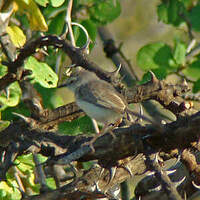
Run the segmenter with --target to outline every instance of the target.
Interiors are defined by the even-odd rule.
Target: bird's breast
[[[121,119],[121,114],[118,113],[110,109],[105,109],[107,108],[100,107],[88,102],[78,99],[76,99],[76,102],[79,107],[90,117],[96,120],[96,121],[104,124],[109,123],[109,124],[112,123],[116,122],[120,117]]]

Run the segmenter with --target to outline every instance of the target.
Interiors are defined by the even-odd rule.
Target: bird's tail
[[[128,108],[126,108],[125,111],[126,113],[132,115],[132,116],[136,116],[136,117],[144,120],[150,123],[156,127],[159,127],[159,129],[164,129],[160,126],[162,125],[157,122],[152,120],[147,117],[145,117],[145,116],[133,111]]]

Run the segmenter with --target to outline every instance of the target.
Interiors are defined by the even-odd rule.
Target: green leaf
[[[192,8],[192,9],[189,14],[189,20],[192,26],[192,30],[193,29],[196,31],[200,31],[200,22],[199,24],[200,18],[200,6],[199,3],[196,7]]]
[[[192,89],[193,93],[196,93],[200,91],[200,79],[199,79],[194,83],[193,87],[193,91]]]
[[[11,84],[10,85],[7,90],[7,92],[2,92],[2,94],[0,96],[0,103],[2,103],[4,105],[11,107],[15,106],[19,103],[21,95],[22,94],[21,89],[18,83],[19,82],[15,82]]]
[[[32,70],[32,75],[29,76],[34,79],[33,80],[32,82],[37,82],[42,86],[48,88],[52,88],[57,86],[57,83],[58,79],[57,75],[47,64],[42,62],[38,62],[34,57],[29,57],[26,62],[24,68],[27,69]]]
[[[21,114],[25,116],[30,116],[30,111],[23,102],[21,102],[15,107],[7,107],[6,109],[2,110],[2,120],[7,120],[11,121],[14,120],[19,119],[19,117],[13,114],[13,112]]]
[[[15,161],[16,166],[23,174],[26,178],[25,182],[26,188],[31,188],[31,189],[33,192],[33,194],[39,192],[39,188],[40,186],[34,182],[35,178],[34,172],[35,164],[33,160],[33,158],[32,154],[28,154],[26,155],[18,156],[16,160]],[[11,180],[12,182],[12,174],[9,174]],[[11,183],[12,185],[14,184],[12,183]]]
[[[29,154],[18,156],[15,162],[17,164],[18,163],[22,163],[29,166],[29,167],[33,168],[35,165],[33,160],[33,156],[32,153],[29,153]]]
[[[82,162],[83,167],[85,170],[89,170],[94,164],[94,162],[90,161],[86,162]]]
[[[44,162],[49,158],[40,154],[37,155],[39,163],[42,163]]]
[[[194,5],[194,0],[180,0],[182,3],[183,1],[183,3],[187,10],[188,9],[189,9],[193,7]]]
[[[160,68],[164,70],[172,70],[171,67],[176,67],[175,63],[174,63],[172,54],[171,49],[169,46],[164,43],[160,42],[158,42],[156,43],[148,44],[143,47],[138,51],[136,59],[137,59],[137,65],[142,69],[146,71],[149,70],[156,69]]]
[[[159,20],[167,24],[171,24],[175,26],[179,26],[184,20],[183,19],[180,15],[186,12],[186,10],[183,3],[177,0],[171,0],[167,1],[163,1],[157,8],[157,12]]]
[[[178,40],[175,40],[175,45],[174,52],[173,56],[175,61],[176,61],[177,64],[181,65],[185,63],[186,49],[187,49],[185,43],[182,42]]]
[[[19,187],[16,184],[12,185],[13,180],[12,183],[9,179],[9,181],[7,180],[7,182],[4,181],[1,181],[0,184],[0,199],[2,200],[6,200],[10,199],[15,200],[20,200],[22,198],[21,195],[20,191],[14,187]],[[11,184],[7,183],[8,182],[10,182]]]
[[[46,108],[50,108],[52,109],[57,107],[63,105],[63,101],[61,97],[61,96],[55,94],[57,90],[57,88],[45,88],[40,85],[41,84],[36,83],[35,85],[34,83],[34,87],[42,97],[44,107]]]
[[[8,70],[7,71],[7,66],[5,66],[0,64],[0,78],[1,78],[7,74]]]
[[[49,2],[49,0],[35,0],[36,3],[44,7],[46,7]]]
[[[47,186],[52,189],[56,189],[56,186],[54,178],[47,178],[46,181]]]
[[[54,19],[50,22],[49,29],[48,33],[50,34],[54,34],[59,35],[62,33],[64,25],[65,25],[65,19],[64,21],[66,13],[64,12],[62,12],[60,13],[55,17],[53,18]]]
[[[10,124],[10,123],[11,122],[7,121],[0,120],[0,131],[2,131],[7,128]]]
[[[65,1],[66,0],[50,0],[51,5],[54,7],[58,7],[62,5]]]
[[[119,16],[121,12],[121,6],[119,0],[114,0],[116,1],[110,0],[102,1],[98,0],[100,1],[95,1],[95,3],[89,9],[90,18],[96,23],[103,24],[107,24],[105,23],[111,22]]]
[[[63,12],[67,13],[66,12],[66,9],[68,1],[64,1],[66,2],[61,6],[58,8],[53,7],[49,4],[46,8],[43,9],[43,15],[44,15],[46,19],[51,20],[49,19],[54,19],[57,15]]]
[[[88,32],[90,39],[94,42],[96,38],[97,32],[97,26],[95,24],[92,20],[85,20],[80,23],[85,27]],[[86,37],[84,32],[80,30],[80,29],[79,27],[79,31],[77,35],[78,35],[76,43],[76,45],[80,47],[84,45],[86,42]],[[94,43],[90,43],[90,44],[91,49],[94,45]]]
[[[157,10],[158,20],[164,22],[164,23],[168,23],[168,11],[167,6],[163,3],[159,5],[158,4]]]
[[[4,199],[5,196],[6,198],[6,191],[4,189],[0,189],[0,199]]]
[[[91,120],[88,116],[84,116],[72,121],[73,122],[64,122],[59,124],[59,132],[61,132],[65,134],[72,135],[77,135],[83,133],[94,133],[93,125],[92,124]]]
[[[187,68],[182,71],[184,75],[185,75],[193,79],[193,80],[197,80],[200,79],[200,60],[197,60],[195,61],[188,66]]]
[[[154,69],[152,70],[151,70],[155,75],[157,79],[162,80],[166,78],[167,74],[167,73],[166,69]],[[143,84],[151,80],[151,76],[150,72],[148,72],[144,74],[142,79],[139,83],[139,84]]]

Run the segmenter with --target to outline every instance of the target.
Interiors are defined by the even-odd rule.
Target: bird
[[[99,123],[104,125],[100,133],[104,133],[111,124],[119,124],[125,114],[129,114],[134,115],[138,117],[144,118],[147,120],[144,116],[140,116],[140,115],[130,110],[126,101],[123,95],[121,94],[108,82],[99,78],[95,73],[81,68],[81,70],[78,70],[71,74],[71,75],[64,84],[57,87],[66,87],[71,90],[74,94],[76,103],[90,118],[95,119]],[[95,137],[90,144],[94,142],[97,137]],[[113,135],[112,130],[110,133]]]

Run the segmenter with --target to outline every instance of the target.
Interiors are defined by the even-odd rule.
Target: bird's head
[[[98,80],[99,79],[96,75],[95,73],[82,69],[83,70],[75,71],[77,72],[72,72],[69,78],[67,79],[65,83],[59,86],[58,87],[58,88],[65,87],[66,87],[72,91],[75,92],[76,89],[83,85],[88,83],[89,82],[94,80]]]

